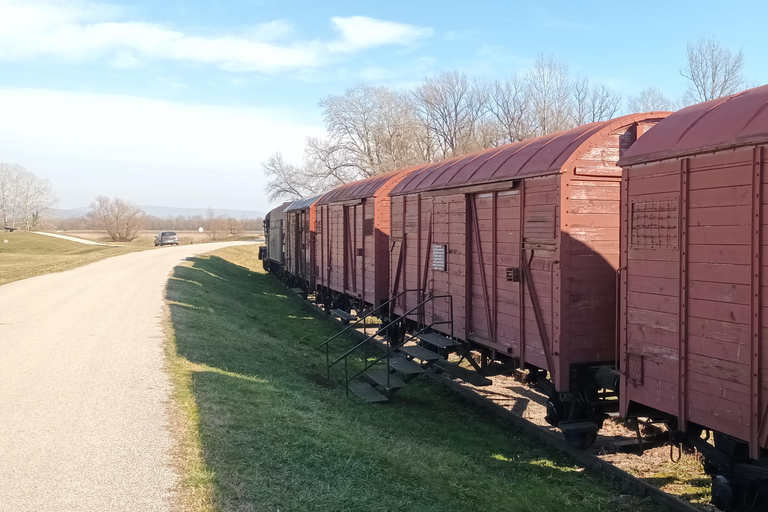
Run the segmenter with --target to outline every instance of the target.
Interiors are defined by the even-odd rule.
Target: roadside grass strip
[[[127,246],[85,245],[77,242],[26,232],[17,231],[13,232],[0,232],[0,285],[14,281],[49,273],[65,271],[109,257],[144,249],[146,247]]]
[[[232,247],[191,259],[176,267],[166,289],[172,327],[168,349],[169,363],[180,413],[178,464],[183,477],[182,504],[185,510],[299,511],[660,511],[659,504],[623,493],[614,481],[584,470],[563,455],[432,382],[420,379],[408,385],[388,404],[366,404],[346,396],[339,372],[325,378],[325,354],[314,347],[341,329],[322,317],[261,269],[256,247]],[[332,352],[338,356],[355,342],[349,339],[336,342]]]

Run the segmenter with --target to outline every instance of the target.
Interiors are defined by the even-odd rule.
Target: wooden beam
[[[681,168],[680,173],[679,224],[680,235],[679,254],[679,281],[680,285],[678,318],[679,324],[678,367],[678,430],[686,431],[687,424],[687,344],[688,290],[688,192],[689,188],[688,177],[690,164],[689,159],[682,159],[680,164]]]
[[[757,460],[760,455],[761,444],[760,439],[761,422],[760,405],[760,346],[762,341],[761,336],[761,303],[762,245],[762,182],[763,160],[763,147],[755,147],[753,151],[752,177],[751,254],[751,344],[750,373],[750,425],[749,454],[751,458]]]

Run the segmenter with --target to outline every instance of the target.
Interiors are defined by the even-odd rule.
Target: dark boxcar
[[[548,370],[556,392],[572,391],[573,369],[585,365],[613,365],[616,352],[616,307],[621,169],[615,165],[621,154],[667,113],[650,113],[621,117],[440,162],[411,173],[392,192],[391,294],[419,287],[434,295],[453,296],[453,325],[447,301],[432,301],[420,320],[442,332],[473,343],[495,359],[516,359],[521,367]],[[404,293],[396,303],[394,313],[399,315],[413,307],[416,296]]]
[[[284,269],[285,258],[284,241],[284,226],[285,214],[283,210],[293,202],[288,201],[270,211],[265,217],[264,222],[264,231],[266,246],[266,250],[262,255],[263,266],[265,270],[277,275],[281,275]]]
[[[289,286],[301,288],[306,292],[313,291],[315,284],[314,272],[315,266],[314,253],[316,208],[315,204],[320,195],[309,198],[298,200],[291,204],[284,210],[285,216],[285,269],[291,282]]]
[[[620,338],[622,385],[621,409],[625,415],[654,414],[674,418],[679,430],[688,432],[693,442],[702,445],[698,436],[702,426],[715,432],[714,441],[720,451],[704,455],[714,464],[718,455],[728,455],[723,471],[734,472],[733,457],[740,454],[768,462],[768,352],[764,347],[763,321],[768,318],[768,307],[763,301],[768,275],[765,269],[763,226],[767,223],[765,194],[768,133],[768,85],[731,96],[685,108],[663,120],[623,156],[622,251]],[[764,467],[762,477],[768,481],[768,468]]]
[[[315,258],[317,287],[321,296],[328,302],[333,301],[336,307],[348,310],[354,308],[359,311],[368,306],[376,307],[387,301],[389,286],[389,251],[390,213],[388,192],[409,173],[410,168],[369,178],[341,186],[322,196],[317,202]]]

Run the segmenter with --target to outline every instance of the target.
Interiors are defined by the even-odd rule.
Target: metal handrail
[[[329,343],[341,335],[359,324],[359,322],[364,320],[375,312],[394,301],[404,294],[409,292],[422,291],[418,289],[412,289],[410,290],[404,290],[372,310],[366,313],[362,316],[358,318],[355,322],[349,325],[345,328],[318,346],[317,349],[321,349]]]
[[[400,319],[390,321],[387,325],[386,325],[350,349],[345,352],[329,365],[328,366],[329,369],[339,363],[343,359],[359,348],[370,341],[377,336],[391,327],[391,326],[400,321]],[[415,311],[428,302],[433,299],[438,299],[446,297],[450,297],[450,295],[435,295],[427,298],[420,302],[402,315],[403,316],[407,316]]]
[[[366,371],[374,365],[379,362],[391,355],[394,352],[416,337],[420,334],[429,329],[435,324],[433,323],[425,327],[413,334],[411,334],[409,339],[405,341],[394,347],[388,346],[387,352],[376,359],[370,363],[357,373],[348,378],[347,381],[354,379]]]

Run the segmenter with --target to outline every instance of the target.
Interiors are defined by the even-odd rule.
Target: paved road
[[[58,238],[75,242],[88,245],[111,246],[121,246],[118,244],[107,244],[85,239],[56,233],[40,232],[32,232],[35,234]]]
[[[0,286],[0,511],[168,511],[177,477],[171,464],[172,437],[169,430],[168,404],[171,388],[164,369],[163,292],[170,270],[186,257],[240,243],[221,243],[163,248],[113,257],[74,270],[27,279]]]

